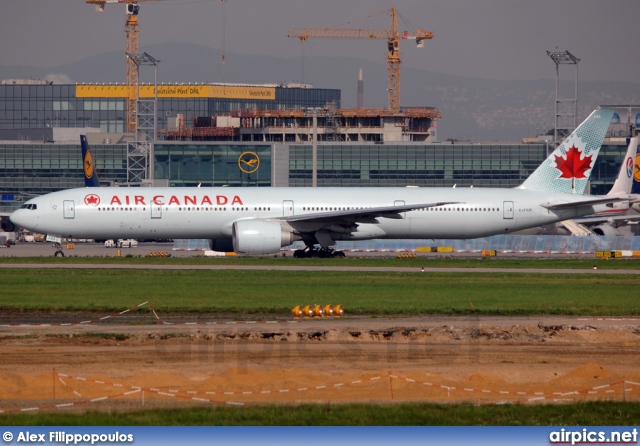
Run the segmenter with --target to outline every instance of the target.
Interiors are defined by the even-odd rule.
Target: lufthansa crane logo
[[[84,173],[87,178],[91,178],[93,174],[94,170],[94,167],[91,153],[88,149],[84,160]]]
[[[255,172],[259,169],[260,165],[260,160],[258,156],[255,152],[244,152],[239,156],[238,161],[238,165],[241,171],[245,173],[250,174]]]
[[[635,159],[634,172],[634,179],[636,182],[640,182],[640,155],[637,155]]]

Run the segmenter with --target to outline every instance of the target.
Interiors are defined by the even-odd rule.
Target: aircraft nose
[[[24,209],[15,210],[9,217],[9,220],[18,228],[23,228],[31,230],[37,225],[36,219],[33,218],[35,217],[29,213],[31,212]]]
[[[22,218],[24,214],[23,210],[19,209],[15,211],[9,216],[10,221],[15,225],[18,227],[23,227],[24,219]]]

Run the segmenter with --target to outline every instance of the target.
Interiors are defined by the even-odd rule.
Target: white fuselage
[[[516,189],[462,188],[82,188],[57,192],[35,198],[12,215],[12,222],[35,232],[65,237],[110,239],[115,238],[153,239],[200,238],[231,238],[233,222],[242,219],[282,219],[289,216],[329,213],[355,209],[440,202],[457,202],[453,204],[403,212],[400,219],[378,217],[365,222],[358,221],[356,230],[340,233],[340,228],[331,231],[335,240],[351,240],[381,238],[396,239],[424,239],[435,238],[466,239],[511,232],[593,213],[605,208],[601,206],[585,206],[563,211],[551,211],[540,205],[552,201],[578,202],[584,196]]]

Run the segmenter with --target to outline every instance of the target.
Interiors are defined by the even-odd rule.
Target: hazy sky
[[[404,65],[442,73],[491,79],[552,79],[555,75],[555,67],[545,50],[568,50],[581,59],[579,70],[581,80],[614,80],[639,82],[640,0],[395,0],[228,0],[225,7],[225,50],[231,53],[269,55],[279,57],[298,57],[304,51],[297,39],[285,37],[291,27],[329,27],[385,10],[395,5],[402,17],[409,19],[409,26],[400,21],[400,30],[413,30],[419,27],[434,32],[434,38],[419,50],[411,40],[401,43]],[[0,17],[0,66],[28,65],[50,67],[80,60],[85,57],[111,51],[125,51],[125,5],[110,3],[102,14],[83,0],[2,0],[2,13]],[[144,52],[145,45],[167,42],[194,42],[221,49],[223,37],[222,5],[220,0],[143,0],[140,4],[140,50]],[[322,56],[341,56],[362,58],[380,63],[385,61],[386,46],[383,40],[355,40],[317,39],[308,41],[304,49],[305,57]],[[356,22],[356,27],[384,29],[389,27],[388,16],[382,16]]]

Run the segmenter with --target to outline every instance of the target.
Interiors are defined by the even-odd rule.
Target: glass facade
[[[271,187],[271,166],[272,148],[270,144],[215,144],[193,143],[156,143],[155,148],[155,166],[154,175],[156,180],[168,180],[169,186],[190,186],[215,187],[230,186],[234,187],[255,186]]]
[[[76,97],[76,85],[27,85],[1,84],[0,89],[0,129],[63,127],[84,127],[99,128],[102,133],[121,133],[125,131],[125,98],[113,97]],[[185,97],[181,98],[158,98],[158,128],[168,128],[168,118],[180,114],[185,114],[189,127],[194,117],[212,116],[239,110],[256,108],[264,110],[309,107],[322,107],[329,103],[340,105],[341,90],[304,88],[275,87],[275,100],[254,99]]]
[[[91,99],[75,98],[75,85],[52,85],[0,85],[0,129],[26,128],[67,127],[88,127],[99,128],[104,132],[123,132],[125,99]]]
[[[63,189],[83,187],[84,184],[80,144],[59,144],[7,143],[0,145],[0,191],[4,194],[9,194],[15,197],[27,199],[31,196],[44,194]],[[126,145],[92,145],[91,150],[96,163],[96,172],[101,180],[107,179],[113,182],[124,183],[127,177],[126,160]],[[12,200],[0,202],[0,212],[11,212],[22,204]]]
[[[369,186],[376,187],[390,186],[451,187],[455,185],[462,187],[517,187],[546,159],[553,149],[546,144],[508,144],[484,143],[480,144],[427,144],[423,145],[403,144],[396,145],[388,144],[339,144],[318,146],[318,186],[363,187]],[[600,196],[608,193],[618,174],[627,149],[627,142],[603,145],[592,172],[589,193]],[[311,186],[312,152],[311,145],[291,144],[290,148],[289,171],[289,186]]]
[[[409,144],[337,145],[319,145],[318,150],[318,186],[391,187],[395,186],[448,187],[455,185],[462,187],[516,187],[548,156],[546,144],[435,144],[415,145]],[[311,145],[290,145],[290,186],[311,186],[312,164]]]

